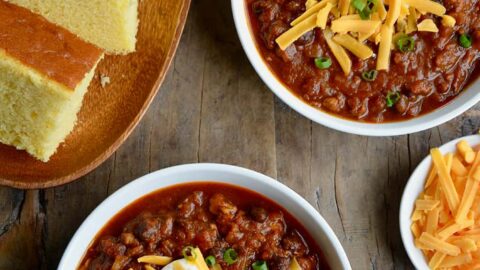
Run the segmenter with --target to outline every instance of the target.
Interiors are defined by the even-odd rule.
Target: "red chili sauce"
[[[389,71],[380,71],[373,82],[362,80],[362,73],[376,68],[377,56],[364,60],[351,55],[352,63],[352,72],[346,76],[325,42],[321,28],[317,28],[305,34],[283,52],[274,40],[290,28],[290,23],[305,11],[305,0],[245,0],[249,11],[252,30],[257,42],[257,46],[264,60],[276,76],[295,94],[313,107],[344,118],[360,121],[378,123],[405,120],[430,112],[444,105],[461,93],[467,84],[476,80],[478,76],[478,60],[480,56],[480,0],[439,0],[447,8],[447,14],[457,19],[454,28],[442,26],[441,17],[423,14],[419,21],[431,18],[439,28],[439,33],[423,32],[416,32],[409,34],[415,41],[414,51],[402,52],[397,49],[392,51]],[[330,68],[321,70],[315,66],[314,61],[318,57],[329,57],[333,62]],[[463,48],[459,43],[460,34],[469,34],[473,40],[472,48]],[[398,101],[394,105],[387,106],[387,95],[393,91],[399,93]],[[379,47],[368,40],[367,45],[376,52]]]
[[[137,200],[111,219],[105,227],[99,232],[80,265],[80,269],[143,269],[144,265],[137,262],[137,258],[146,255],[160,255],[172,257],[176,259],[183,258],[181,250],[188,246],[198,247],[205,258],[211,254],[222,269],[235,270],[252,269],[252,263],[259,261],[266,261],[269,270],[288,269],[294,256],[303,270],[330,269],[319,247],[301,224],[281,206],[259,194],[236,186],[217,183],[188,183],[174,186],[154,192]],[[233,248],[238,255],[237,261],[229,265],[223,258],[225,250]],[[160,265],[154,268],[161,269]]]

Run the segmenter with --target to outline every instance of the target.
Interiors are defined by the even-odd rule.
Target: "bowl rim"
[[[460,115],[480,101],[480,91],[475,91],[475,89],[480,89],[480,79],[476,80],[451,101],[439,108],[433,111],[411,119],[397,122],[379,123],[368,123],[342,118],[315,108],[309,105],[290,91],[271,70],[265,62],[259,51],[251,29],[248,11],[246,5],[246,0],[231,0],[231,7],[236,28],[240,41],[248,59],[258,75],[268,87],[277,97],[294,110],[305,117],[321,125],[340,131],[357,135],[372,136],[395,136],[415,133],[438,126]]]
[[[280,197],[274,199],[273,195],[261,194],[285,208],[301,222],[307,220],[314,226],[321,230],[309,233],[315,238],[314,234],[329,242],[325,245],[331,246],[332,250],[322,249],[328,261],[332,260],[343,269],[352,269],[345,251],[333,230],[315,208],[302,197],[287,186],[266,175],[244,168],[231,165],[211,163],[196,163],[192,164],[179,165],[159,170],[140,177],[124,186],[109,196],[92,211],[77,230],[70,241],[62,257],[57,269],[68,269],[73,266],[77,267],[91,243],[99,232],[109,220],[133,202],[138,199],[157,190],[184,183],[204,182],[227,183],[261,193],[239,180],[232,180],[239,176],[247,182],[257,183],[260,187],[267,188],[282,198],[286,197],[291,201],[283,203],[279,201]],[[286,203],[291,207],[298,207],[304,211],[306,216],[302,219],[290,210],[287,209]],[[207,180],[202,178],[202,175],[210,175]],[[333,259],[327,258],[328,255],[337,257]],[[167,180],[175,177],[181,178],[174,180]],[[186,175],[198,175],[198,178]],[[323,243],[318,243],[321,247]]]
[[[429,269],[426,261],[420,249],[416,248],[414,244],[413,236],[410,229],[411,223],[411,215],[414,209],[414,203],[418,196],[423,190],[425,180],[431,168],[432,159],[429,153],[419,164],[415,169],[409,178],[403,192],[400,204],[399,217],[399,225],[402,242],[408,256],[411,261],[414,265],[416,269]],[[469,135],[452,140],[438,147],[443,154],[456,151],[456,143],[462,140],[466,140],[471,145],[476,145],[480,144],[480,135]]]

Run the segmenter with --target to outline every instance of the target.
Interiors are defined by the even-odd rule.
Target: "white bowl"
[[[305,200],[291,189],[277,181],[262,174],[246,169],[229,165],[213,164],[188,164],[169,168],[154,172],[140,178],[128,184],[110,196],[95,209],[83,223],[72,238],[60,262],[58,269],[63,270],[75,269],[80,263],[85,252],[93,240],[95,236],[112,217],[134,201],[139,198],[156,190],[182,183],[204,181],[232,184],[252,190],[269,198],[282,206],[304,225],[306,229],[317,243],[323,252],[328,263],[333,270],[340,269],[351,269],[347,256],[335,234],[318,212]]]
[[[415,201],[424,189],[424,185],[432,164],[431,156],[429,155],[419,164],[411,176],[404,190],[400,206],[399,219],[400,230],[403,243],[407,253],[410,259],[416,268],[417,269],[429,269],[427,262],[424,257],[422,252],[417,248],[415,247],[413,235],[410,228],[411,224],[411,216],[414,209]],[[439,147],[440,151],[444,154],[451,152],[456,152],[456,144],[463,139],[473,146],[480,144],[480,135],[471,135],[451,141]]]
[[[327,113],[310,106],[295,95],[275,76],[263,59],[257,48],[256,42],[250,27],[248,11],[246,5],[246,0],[231,0],[233,15],[237,31],[242,45],[251,63],[258,74],[275,95],[294,110],[313,121],[333,129],[353,134],[373,136],[390,136],[414,133],[434,127],[444,123],[463,113],[477,103],[480,99],[480,79],[446,105],[432,112],[410,120],[388,123],[364,123],[338,117],[332,114]]]

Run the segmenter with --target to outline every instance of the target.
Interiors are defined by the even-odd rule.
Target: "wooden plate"
[[[177,47],[186,19],[191,0],[139,0],[140,22],[137,46],[137,52],[126,56],[106,56],[97,69],[96,76],[89,88],[75,128],[48,163],[43,163],[36,160],[23,151],[18,151],[11,147],[0,144],[0,184],[18,188],[25,188],[30,189],[52,187],[70,182],[86,174],[102,163],[122,144],[138,123],[144,114],[160,86]],[[104,88],[100,86],[99,74],[109,76],[112,82]]]

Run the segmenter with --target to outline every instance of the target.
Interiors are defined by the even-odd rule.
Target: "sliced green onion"
[[[357,10],[360,17],[364,20],[370,19],[371,14],[376,11],[377,7],[377,0],[355,0],[353,1],[352,2],[352,6]]]
[[[315,62],[316,67],[320,69],[325,69],[329,68],[332,64],[332,62],[330,58],[326,57],[317,57],[319,58],[315,58],[314,62]]]
[[[207,266],[211,267],[215,265],[216,264],[216,260],[214,256],[210,255],[211,256],[207,256],[205,259],[205,263],[206,261]]]
[[[386,98],[386,104],[388,108],[392,107],[399,101],[400,97],[400,93],[398,92],[388,92]]]
[[[353,7],[359,11],[360,11],[364,10],[367,5],[367,2],[364,0],[353,0],[351,4]]]
[[[375,80],[378,74],[378,71],[376,70],[371,70],[369,71],[363,72],[362,74],[362,78],[366,81],[370,81],[370,82]]]
[[[402,52],[413,51],[415,47],[415,40],[411,37],[407,35],[402,35],[397,39],[396,44],[398,49]]]
[[[268,270],[268,267],[266,262],[262,260],[261,260],[254,262],[252,265],[253,270]]]
[[[460,34],[459,41],[460,45],[464,48],[470,48],[472,45],[472,37],[470,35],[466,34],[462,34],[461,36]]]
[[[367,0],[367,4],[365,8],[361,11],[359,11],[359,16],[362,18],[360,19],[366,20],[370,19],[372,13],[374,13],[377,9],[377,1],[375,0]]]
[[[364,9],[364,10],[358,12],[359,15],[362,20],[366,20],[370,19],[370,15],[371,13],[366,10],[368,9]]]
[[[224,261],[228,264],[226,265],[231,265],[235,263],[236,262],[238,258],[238,254],[237,253],[233,248],[229,248],[224,252],[223,257]]]
[[[192,261],[196,259],[196,253],[194,251],[194,247],[191,246],[187,246],[182,249],[182,254],[186,260]]]

